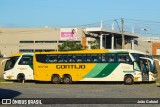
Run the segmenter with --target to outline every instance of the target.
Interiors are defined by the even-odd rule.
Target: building
[[[90,45],[88,42],[89,41],[97,40],[100,46],[100,49],[104,49],[102,48],[109,49],[121,49],[122,47],[122,39],[121,32],[119,32],[109,29],[105,29],[101,27],[96,27],[98,28],[0,28],[0,51],[3,55],[7,57],[14,53],[23,52],[27,52],[46,51],[57,51],[58,49],[58,45],[66,41],[67,40],[73,40],[77,42],[78,43],[82,43],[83,46],[88,46],[89,49]],[[130,44],[132,44],[132,40],[134,40],[138,38],[138,35],[134,34],[135,33],[124,32],[125,46],[125,48],[130,49],[134,47]]]
[[[160,38],[158,37],[140,37],[138,40],[139,43],[138,44],[140,45],[136,46],[137,51],[138,50],[145,50],[149,52],[150,54],[155,55],[160,55]]]

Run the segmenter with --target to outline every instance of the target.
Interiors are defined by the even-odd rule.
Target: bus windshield
[[[142,57],[144,57],[146,56],[142,54],[132,53],[130,54],[134,57],[135,61],[139,61],[140,59],[138,58]]]
[[[16,56],[14,57],[10,57],[10,59],[6,61],[6,62],[5,66],[4,71],[12,69],[14,66],[19,57],[20,56]]]

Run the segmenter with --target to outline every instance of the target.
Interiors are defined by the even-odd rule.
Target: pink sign
[[[60,39],[63,40],[76,39],[77,39],[77,32],[76,34],[77,29],[71,28],[62,28],[60,34]]]

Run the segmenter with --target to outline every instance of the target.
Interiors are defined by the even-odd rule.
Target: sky
[[[32,27],[32,28],[37,27],[42,27],[46,26],[51,27],[55,27],[74,26],[79,25],[88,24],[96,22],[100,22],[101,20],[105,21],[110,20],[122,18],[131,19],[143,20],[148,21],[160,21],[160,0],[0,0],[0,27]]]

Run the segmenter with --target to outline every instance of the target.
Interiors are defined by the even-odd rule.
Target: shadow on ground
[[[16,97],[20,95],[21,93],[17,91],[6,89],[4,89],[0,88],[0,99],[11,99]]]
[[[92,85],[93,83],[93,85],[97,84],[102,85],[106,84],[107,85],[124,85],[124,82],[115,81],[113,82],[114,81],[110,82],[98,81],[99,82],[95,81],[86,82],[82,81],[78,81],[80,82],[73,82],[70,84],[87,84]],[[32,83],[39,84],[52,84],[52,82],[48,82],[38,81],[32,81]],[[136,84],[140,84],[138,85],[143,84],[154,84],[157,82],[137,82],[132,85]],[[63,84],[65,83],[61,83],[59,84]]]

